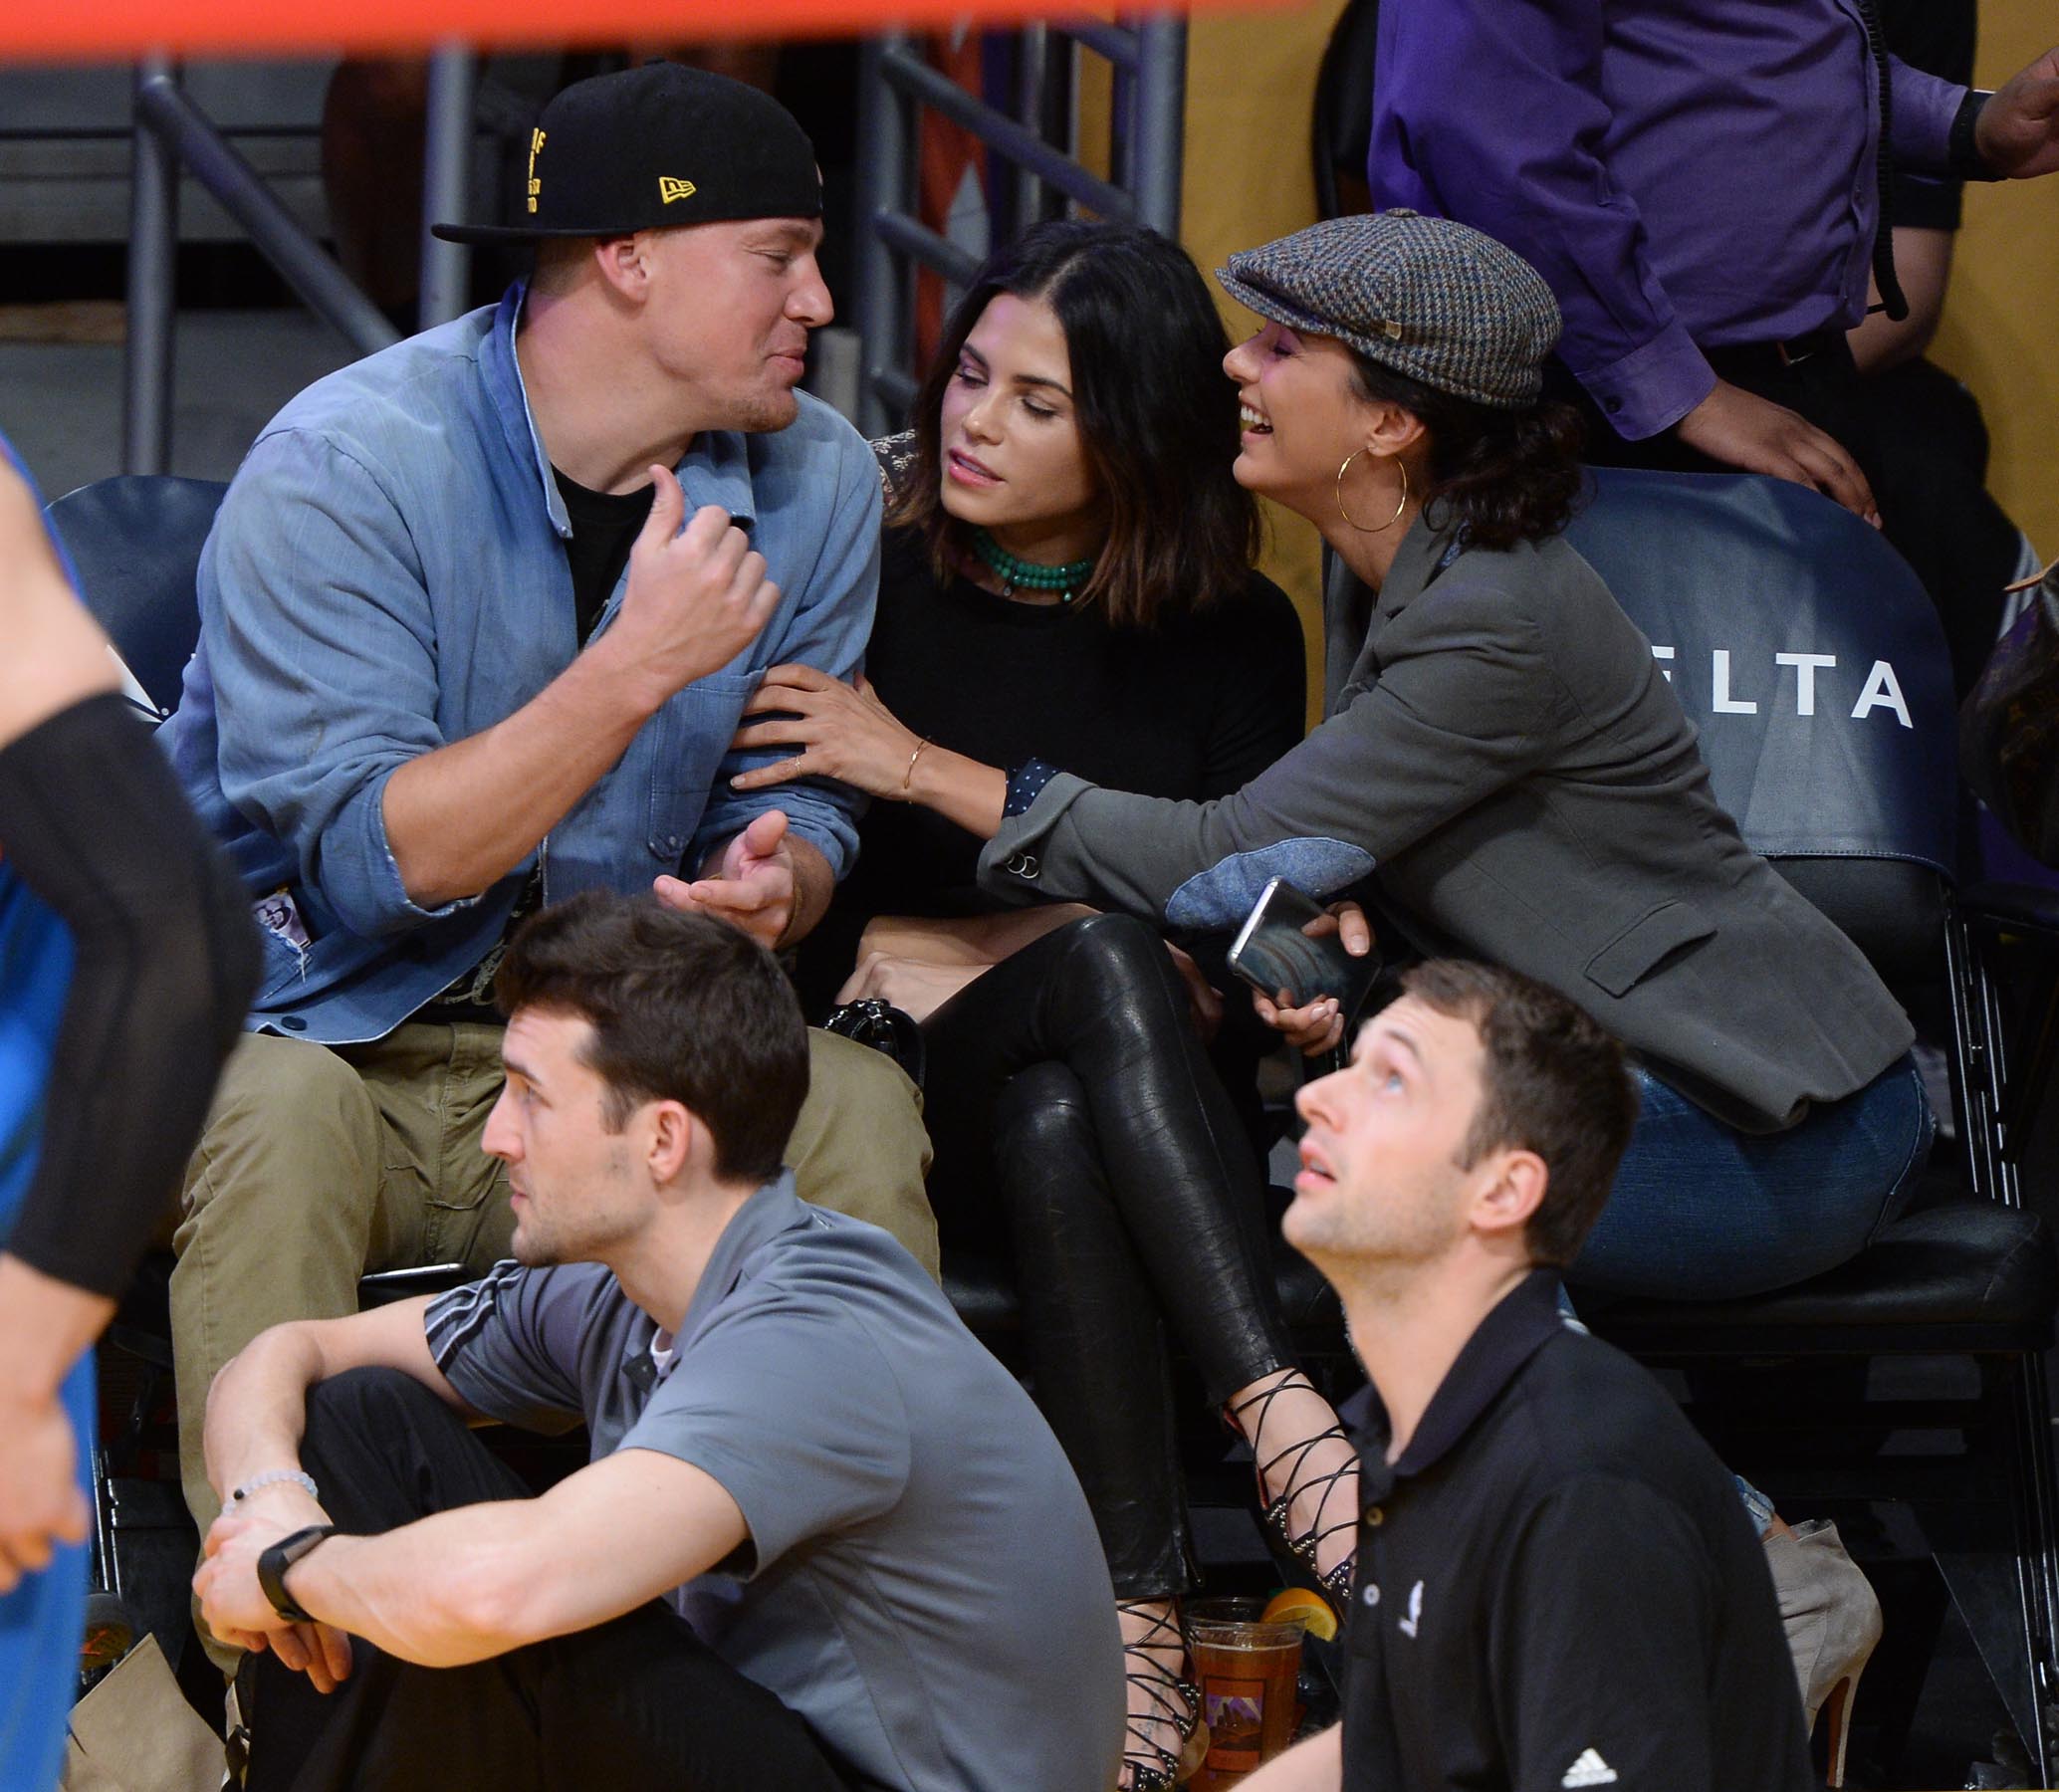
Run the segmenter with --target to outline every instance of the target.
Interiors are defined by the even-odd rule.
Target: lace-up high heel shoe
[[[1346,1479],[1356,1484],[1358,1456],[1342,1427],[1334,1423],[1267,1456],[1260,1447],[1270,1406],[1283,1392],[1294,1389],[1317,1392],[1299,1369],[1286,1369],[1257,1393],[1223,1411],[1227,1423],[1252,1443],[1264,1536],[1281,1568],[1322,1596],[1341,1620],[1347,1605],[1355,1550],[1350,1550],[1325,1573],[1319,1566],[1319,1553],[1337,1533],[1354,1534],[1357,1520],[1355,1495],[1339,1499],[1332,1496]],[[1328,1470],[1307,1470],[1310,1454],[1332,1439],[1347,1445],[1349,1459]],[[1292,1532],[1291,1506],[1312,1492],[1316,1495],[1317,1523],[1297,1535]],[[1279,1470],[1284,1474],[1279,1495],[1267,1498],[1267,1482]],[[1333,1519],[1326,1516],[1333,1504],[1341,1514]]]
[[[1205,1757],[1208,1744],[1206,1727],[1200,1723],[1201,1697],[1198,1686],[1168,1667],[1162,1657],[1177,1652],[1184,1665],[1186,1639],[1169,1600],[1118,1601],[1118,1618],[1144,1618],[1147,1627],[1133,1640],[1125,1638],[1123,1649],[1126,1681],[1143,1692],[1148,1709],[1126,1715],[1127,1738],[1123,1759],[1128,1792],[1165,1792],[1190,1778]],[[1169,1727],[1181,1746],[1169,1750],[1159,1739]]]
[[[1794,1663],[1808,1726],[1812,1734],[1820,1711],[1827,1727],[1827,1785],[1843,1786],[1853,1698],[1860,1676],[1882,1634],[1881,1608],[1868,1580],[1845,1551],[1834,1524],[1819,1520],[1795,1525],[1790,1532],[1774,1531],[1764,1539],[1784,1630]]]

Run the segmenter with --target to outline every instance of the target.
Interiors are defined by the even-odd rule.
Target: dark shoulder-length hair
[[[1463,528],[1471,545],[1503,550],[1519,542],[1544,540],[1565,530],[1584,497],[1586,481],[1579,457],[1585,442],[1585,422],[1572,406],[1552,400],[1514,411],[1490,407],[1427,386],[1352,350],[1357,385],[1365,396],[1398,404],[1422,421],[1430,442],[1430,482],[1422,500],[1425,518],[1438,530]]]
[[[1260,542],[1257,506],[1230,473],[1238,442],[1238,395],[1221,364],[1230,343],[1197,268],[1177,244],[1147,229],[1109,223],[1062,220],[1037,224],[989,260],[952,314],[913,408],[914,454],[887,514],[889,523],[919,529],[942,577],[962,546],[961,527],[941,505],[940,406],[966,340],[992,299],[1002,294],[1048,303],[1062,327],[1069,357],[1074,414],[1090,472],[1108,507],[1109,536],[1081,598],[1099,601],[1115,626],[1148,627],[1243,590]]]

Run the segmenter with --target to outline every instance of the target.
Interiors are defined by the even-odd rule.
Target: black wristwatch
[[[257,1576],[261,1588],[275,1610],[282,1616],[298,1622],[318,1622],[294,1601],[284,1584],[284,1577],[290,1569],[337,1529],[332,1525],[306,1527],[290,1534],[262,1551],[258,1559]]]
[[[1955,112],[1948,132],[1946,162],[1949,176],[1963,181],[1996,182],[2005,177],[1990,168],[1976,147],[1975,132],[1980,113],[1993,96],[1990,91],[1971,89],[1964,97]]]

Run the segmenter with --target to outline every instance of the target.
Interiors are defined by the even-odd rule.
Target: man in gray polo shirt
[[[807,1082],[807,1042],[792,992],[772,959],[733,928],[598,894],[544,912],[514,942],[500,976],[507,1081],[483,1145],[510,1165],[517,1260],[445,1297],[265,1332],[221,1373],[208,1404],[207,1467],[224,1506],[194,1585],[215,1634],[252,1652],[241,1680],[253,1789],[397,1783],[430,1761],[438,1788],[618,1787],[1095,1792],[1112,1784],[1122,1738],[1122,1670],[1106,1567],[1084,1499],[1048,1428],[1011,1377],[973,1340],[916,1261],[884,1231],[800,1203],[779,1159]],[[589,1426],[590,1461],[537,1498],[465,1429],[478,1416],[552,1433]]]

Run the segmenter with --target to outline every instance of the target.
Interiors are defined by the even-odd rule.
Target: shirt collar
[[[793,1171],[784,1169],[778,1177],[760,1186],[729,1221],[720,1234],[678,1330],[668,1337],[648,1317],[632,1328],[624,1346],[624,1364],[634,1378],[652,1385],[670,1372],[718,1307],[738,1285],[749,1257],[761,1246],[785,1232],[810,1223],[810,1209],[798,1198]],[[674,1354],[661,1370],[652,1360],[652,1349],[668,1346]]]
[[[486,385],[513,452],[534,467],[553,527],[562,539],[571,538],[571,521],[529,402],[515,342],[528,283],[519,279],[503,294],[481,356]],[[739,431],[705,430],[698,433],[674,469],[684,489],[687,517],[705,505],[720,505],[740,526],[750,529],[757,517],[747,437]]]
[[[686,1352],[707,1322],[744,1277],[744,1266],[754,1251],[797,1226],[807,1226],[814,1210],[793,1191],[793,1170],[783,1170],[769,1183],[763,1183],[729,1220],[717,1240],[680,1324],[670,1340],[674,1363]],[[660,1338],[656,1321],[648,1320],[633,1330],[623,1353],[630,1360],[650,1361],[650,1346]]]
[[[1472,1334],[1436,1391],[1406,1449],[1390,1467],[1384,1458],[1391,1432],[1386,1408],[1372,1385],[1345,1403],[1341,1413],[1358,1437],[1369,1482],[1363,1490],[1368,1497],[1383,1497],[1380,1487],[1425,1472],[1453,1450],[1535,1352],[1565,1327],[1557,1302],[1559,1279],[1556,1269],[1536,1268],[1496,1303]]]

